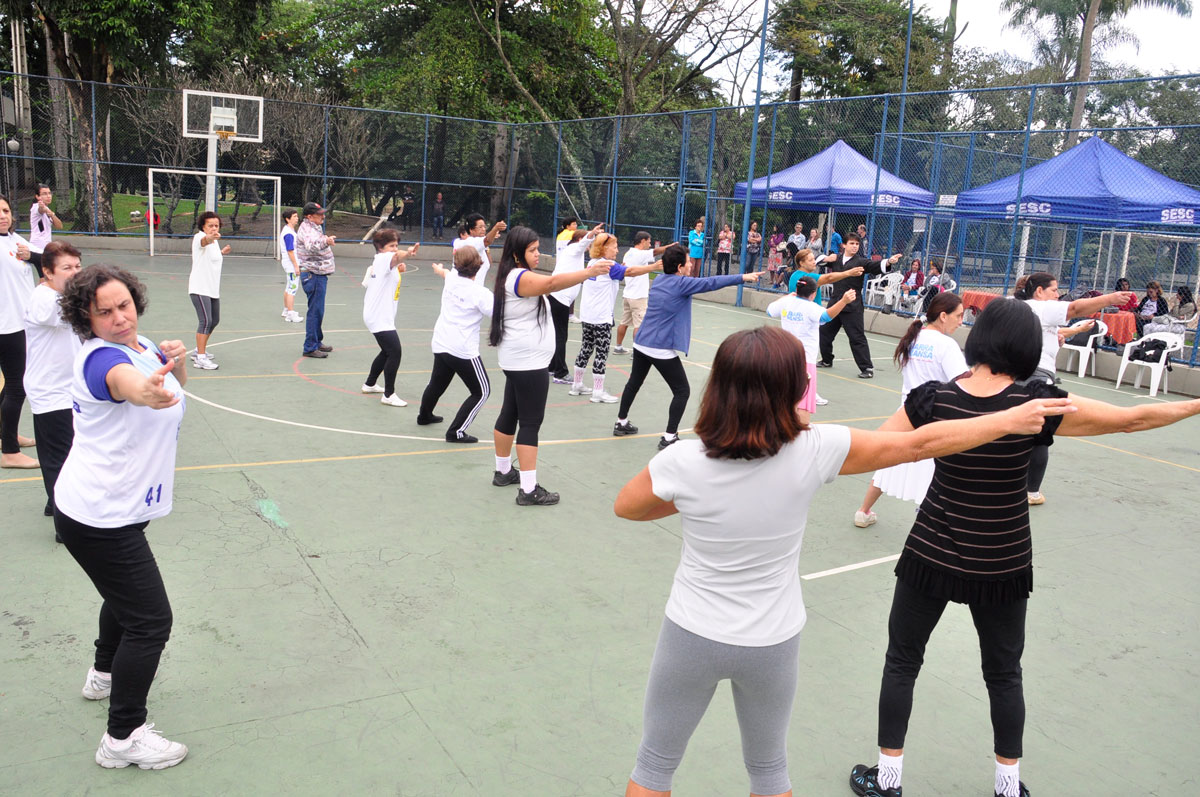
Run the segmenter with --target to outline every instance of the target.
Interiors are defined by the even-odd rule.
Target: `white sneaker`
[[[568,319],[569,323],[581,323],[579,318],[575,314],[571,314]]]
[[[877,515],[873,512],[865,513],[861,511],[856,511],[855,514],[854,525],[859,528],[865,528],[876,523],[877,519]]]
[[[815,399],[815,404],[818,406],[824,406],[829,404],[829,400],[825,399],[818,394]]]
[[[385,391],[384,387],[377,385],[369,385],[364,383],[361,387],[361,392],[365,394],[384,393]]]
[[[195,367],[202,370],[215,370],[219,368],[219,365],[207,354],[198,355],[193,358],[193,362]]]
[[[158,732],[154,730],[154,723],[141,725],[125,740],[115,740],[106,733],[102,738],[95,756],[96,763],[106,768],[124,768],[134,763],[142,770],[160,770],[176,765],[186,757],[188,750],[185,745],[167,740]]]
[[[603,390],[598,393],[593,393],[589,399],[591,403],[603,403],[610,404],[619,402],[619,398],[610,394]]]
[[[406,407],[408,403],[394,394],[390,395],[386,395],[381,398],[381,403],[387,405],[398,407]]]
[[[289,317],[289,312],[285,307],[281,312],[281,318],[285,319],[286,320],[290,320]]]
[[[573,385],[571,389],[569,389],[568,394],[572,396],[589,395],[593,392],[591,388],[583,386],[577,386]]]
[[[618,345],[612,348],[612,353],[617,354],[628,354],[631,350],[623,346]]]
[[[111,690],[111,673],[99,673],[94,667],[90,667],[82,691],[83,697],[90,700],[101,700],[109,697]]]
[[[294,311],[290,311],[284,314],[283,319],[288,322],[299,323],[303,321],[303,317]]]

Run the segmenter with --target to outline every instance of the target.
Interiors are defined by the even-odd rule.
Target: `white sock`
[[[662,438],[669,441],[677,439],[677,434],[674,433],[664,432]]]
[[[604,388],[605,374],[597,374],[593,373],[593,391],[597,394],[603,393]]]
[[[878,765],[878,785],[884,789],[899,788],[901,784],[901,778],[903,758],[903,754],[896,756],[889,756],[881,752]]]
[[[617,423],[621,425],[628,425],[628,419],[626,418],[618,418],[618,419]]]
[[[574,367],[573,386],[577,388],[582,387],[584,379],[585,368],[577,366]]]
[[[496,455],[495,459],[496,465],[496,469],[499,473],[504,474],[508,473],[512,468],[512,460],[511,456],[500,457]]]
[[[995,793],[1009,797],[1019,797],[1020,790],[1019,769],[1019,764],[1005,765],[997,761],[995,776]]]
[[[524,470],[520,472],[520,487],[523,492],[530,493],[534,490],[537,485],[537,479],[536,470]]]

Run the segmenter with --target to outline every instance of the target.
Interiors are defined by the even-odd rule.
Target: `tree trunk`
[[[1101,0],[1090,0],[1081,32],[1079,56],[1073,82],[1085,82],[1089,80],[1092,56],[1092,40],[1097,21]],[[1087,90],[1086,86],[1076,86],[1073,107],[1067,136],[1064,149],[1069,149],[1077,143],[1079,138],[1078,128],[1082,126]]]
[[[508,170],[510,150],[508,132],[505,125],[497,124],[493,138],[492,177],[492,188],[489,210],[489,219],[493,221],[505,219],[507,205],[505,196],[508,183]]]
[[[796,102],[802,100],[802,93],[803,71],[800,65],[799,58],[794,58],[792,63],[791,72],[791,79],[787,98],[789,102]]]
[[[953,69],[954,44],[957,33],[957,0],[951,0],[945,23],[941,69],[944,82],[948,89]]]

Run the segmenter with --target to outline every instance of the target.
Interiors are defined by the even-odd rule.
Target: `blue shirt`
[[[840,253],[843,243],[843,239],[839,232],[834,231],[831,235],[830,240],[830,247],[829,252],[834,253]]]
[[[689,253],[690,257],[699,259],[703,257],[704,251],[704,234],[693,229],[688,235]]]
[[[645,316],[635,335],[634,342],[644,347],[688,352],[690,345],[692,296],[697,293],[707,292],[742,283],[744,278],[739,274],[701,278],[689,277],[677,274],[662,274],[651,283]]]
[[[789,293],[795,293],[798,283],[802,278],[807,277],[812,278],[814,282],[819,282],[820,276],[819,274],[804,272],[797,270],[790,275],[788,284],[789,288]]]

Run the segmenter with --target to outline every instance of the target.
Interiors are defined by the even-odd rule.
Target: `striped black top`
[[[1011,435],[962,453],[936,459],[934,477],[896,567],[896,576],[921,592],[961,603],[1007,604],[1028,597],[1032,589],[1032,548],[1027,497],[1027,473],[1034,444],[1050,444],[1062,416],[1051,416],[1038,435]],[[914,427],[941,420],[963,419],[1001,411],[1031,399],[1061,397],[1066,393],[1037,380],[1027,385],[1014,384],[992,397],[976,397],[965,392],[955,383],[928,382],[911,391],[905,402],[906,413]]]

